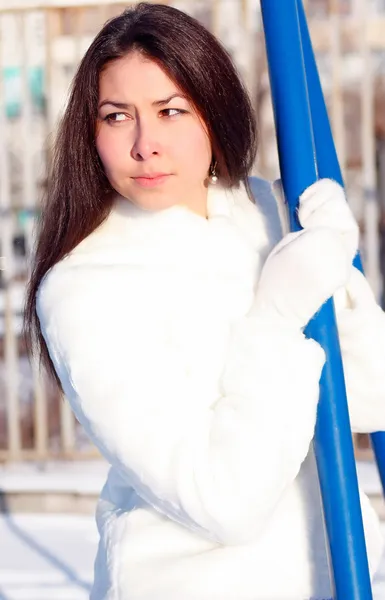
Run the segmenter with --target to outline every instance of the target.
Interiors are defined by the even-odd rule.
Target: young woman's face
[[[133,52],[125,57],[108,64],[100,76],[98,120],[96,135],[96,146],[107,176],[113,188],[122,195],[144,209],[151,210],[163,209],[175,205],[186,206],[196,213],[206,216],[207,189],[207,179],[212,156],[211,146],[205,126],[191,104],[175,84],[155,62],[145,58],[138,53]]]

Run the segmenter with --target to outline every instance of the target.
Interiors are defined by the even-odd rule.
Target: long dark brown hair
[[[36,296],[42,280],[49,270],[103,222],[110,211],[113,199],[113,191],[106,176],[95,146],[100,74],[107,64],[123,57],[132,51],[137,51],[158,63],[190,100],[207,126],[218,176],[224,185],[236,186],[242,181],[247,182],[247,176],[255,158],[256,148],[256,128],[254,114],[249,98],[228,54],[215,37],[195,19],[172,7],[159,4],[141,3],[106,23],[95,38],[81,62],[73,81],[68,103],[55,141],[46,194],[43,200],[35,252],[26,300],[24,327],[29,351],[38,351],[43,364],[60,385],[42,335],[36,311]]]

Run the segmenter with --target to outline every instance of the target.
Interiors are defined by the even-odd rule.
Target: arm
[[[370,432],[385,430],[385,314],[376,302],[374,296],[366,279],[357,269],[353,268],[350,279],[343,294],[338,294],[335,300],[337,322],[339,334],[352,430],[356,432]]]
[[[294,480],[305,457],[313,434],[319,391],[318,384],[324,360],[323,352],[314,341],[306,340],[299,328],[261,318],[258,312],[235,323],[229,341],[219,397],[213,397],[202,403],[203,388],[197,389],[188,374],[178,351],[168,339],[168,328],[143,307],[143,298],[155,297],[152,289],[133,294],[134,287],[124,270],[114,267],[101,272],[68,270],[57,275],[54,270],[43,283],[38,300],[38,313],[51,356],[71,406],[93,442],[112,465],[116,467],[141,496],[163,514],[224,544],[242,543],[256,536],[265,523],[288,484]]]
[[[351,424],[354,431],[367,432],[385,429],[385,315],[376,302],[368,284],[363,275],[356,269],[350,266],[348,280],[334,296],[337,320],[344,370]],[[305,191],[300,200],[299,217],[302,225],[306,228],[325,226],[340,232],[351,264],[356,253],[358,242],[358,226],[348,205],[343,191],[338,184],[329,180],[320,180]]]

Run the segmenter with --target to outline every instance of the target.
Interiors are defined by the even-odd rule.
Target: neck
[[[184,207],[188,209],[192,212],[206,219],[208,218],[208,187],[204,184],[197,189],[192,190],[184,199],[179,205]]]

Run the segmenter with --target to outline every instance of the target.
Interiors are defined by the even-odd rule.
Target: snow
[[[38,463],[6,463],[0,466],[0,490],[7,492],[63,492],[83,494],[99,494],[107,476],[109,465],[103,460],[87,461],[58,461]]]
[[[1,515],[0,520],[0,600],[84,600],[88,598],[93,576],[93,563],[97,542],[97,534],[94,517],[62,514],[19,514],[15,515]]]

